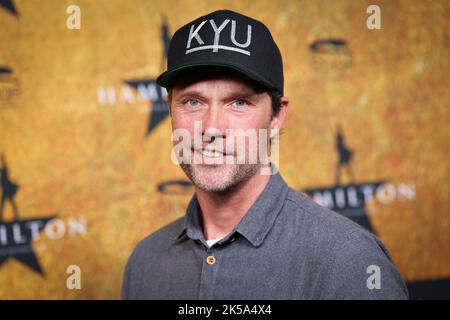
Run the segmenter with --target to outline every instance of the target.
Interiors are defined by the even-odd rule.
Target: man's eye
[[[188,106],[192,107],[196,107],[200,104],[198,100],[194,99],[188,99],[186,102]]]
[[[234,105],[240,108],[245,107],[247,104],[248,103],[244,100],[239,99],[239,100],[234,101]]]

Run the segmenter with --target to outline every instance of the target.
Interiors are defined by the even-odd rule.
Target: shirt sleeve
[[[364,230],[353,230],[344,239],[341,243],[335,245],[329,259],[326,263],[324,279],[322,286],[322,299],[408,299],[408,292],[405,284],[389,255],[387,250],[381,241],[374,235]]]
[[[130,280],[131,268],[132,260],[132,256],[131,256],[128,261],[125,268],[124,273],[122,284],[121,292],[121,296],[122,300],[128,300],[130,299],[129,292]]]

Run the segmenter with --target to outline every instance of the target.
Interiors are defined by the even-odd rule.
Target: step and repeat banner
[[[121,282],[126,261],[136,244],[147,235],[183,215],[194,189],[179,167],[171,162],[171,127],[163,90],[155,84],[155,78],[165,69],[167,45],[176,29],[197,17],[218,9],[234,10],[263,21],[270,29],[282,52],[285,70],[286,94],[291,102],[280,144],[280,171],[291,187],[307,194],[316,201],[356,221],[379,236],[388,248],[394,261],[408,284],[413,298],[450,297],[450,181],[449,28],[450,4],[446,1],[258,1],[36,0],[0,0],[0,172],[1,176],[0,249],[0,299],[120,299]]]

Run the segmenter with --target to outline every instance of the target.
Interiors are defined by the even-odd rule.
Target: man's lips
[[[211,149],[192,149],[194,148],[190,149],[194,152],[196,152],[210,158],[216,158],[228,156],[232,156],[232,154],[223,153],[223,152],[217,150]]]

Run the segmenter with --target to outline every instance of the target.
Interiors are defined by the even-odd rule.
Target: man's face
[[[262,165],[260,161],[249,163],[250,153],[257,154],[261,144],[266,148],[265,153],[270,146],[270,128],[279,128],[280,122],[277,116],[272,117],[272,104],[270,96],[265,92],[258,89],[242,76],[230,73],[203,77],[199,74],[190,76],[188,72],[172,89],[170,105],[172,125],[173,130],[182,129],[188,131],[192,140],[190,143],[191,163],[182,163],[181,167],[196,186],[203,190],[211,192],[224,192],[257,174]],[[248,139],[240,150],[237,146],[238,136],[255,130],[257,143],[250,143]],[[237,159],[238,154],[245,156],[245,163]],[[266,129],[265,134],[260,134],[260,129]],[[197,145],[193,140],[197,133]],[[194,124],[202,125],[195,130]]]

